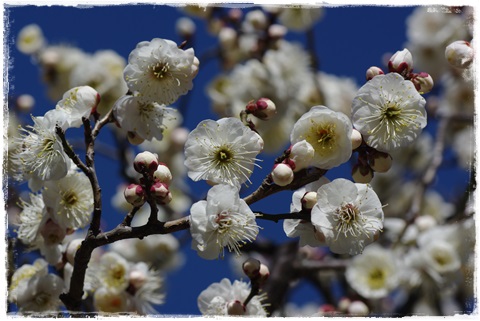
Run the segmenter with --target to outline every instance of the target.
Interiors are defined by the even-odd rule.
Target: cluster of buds
[[[374,172],[384,173],[388,171],[392,167],[393,160],[390,154],[378,151],[370,148],[360,151],[357,162],[352,169],[352,176],[353,180],[357,183],[370,183],[374,176]]]
[[[169,185],[172,180],[172,175],[168,167],[164,164],[159,162],[156,154],[147,151],[138,154],[134,160],[134,169],[144,176],[140,180],[140,184],[131,184],[125,189],[124,194],[126,201],[136,207],[139,207],[145,203],[149,194],[160,204],[167,204],[172,200],[172,196],[169,190]]]
[[[303,141],[298,142],[293,145],[287,150],[285,152],[285,157],[281,162],[274,165],[271,175],[274,183],[280,186],[285,186],[289,184],[293,181],[294,177],[294,173],[299,171],[310,166],[312,160],[314,156],[315,151],[311,144],[305,140],[301,140]]]
[[[258,118],[262,120],[268,120],[272,118],[276,113],[276,107],[273,101],[267,98],[261,98],[257,100],[258,101],[253,100],[248,103],[246,107],[246,110],[247,114],[251,114]]]
[[[394,72],[400,74],[407,80],[413,81],[412,82],[419,93],[423,94],[427,93],[431,91],[434,85],[433,79],[427,72],[413,73],[413,58],[411,54],[408,49],[403,49],[402,51],[398,51],[394,54],[392,56],[388,62],[388,68],[389,72]],[[368,81],[379,75],[384,75],[384,71],[380,68],[375,66],[372,66],[367,70],[366,75],[366,80]]]

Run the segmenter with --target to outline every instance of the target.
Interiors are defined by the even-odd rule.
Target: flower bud
[[[191,38],[194,34],[196,30],[196,27],[194,21],[188,17],[182,17],[178,19],[177,20],[175,26],[176,33],[179,35],[183,38]]]
[[[474,56],[474,51],[470,43],[466,41],[460,40],[461,41],[456,41],[447,46],[445,52],[445,56],[448,62],[453,66],[457,68],[467,68],[472,64]]]
[[[261,264],[259,260],[253,258],[249,258],[242,264],[242,268],[244,272],[250,279],[254,279],[258,277]]]
[[[221,47],[227,49],[229,49],[234,48],[237,42],[237,33],[233,28],[229,27],[222,27],[220,31],[218,37]]]
[[[26,113],[30,112],[35,104],[35,100],[31,95],[27,94],[22,94],[24,95],[20,95],[16,100],[16,106],[19,111]]]
[[[227,304],[227,314],[230,315],[244,315],[246,311],[246,309],[242,302],[235,300],[236,301],[232,301]]]
[[[261,98],[256,101],[256,105],[257,109],[252,112],[253,115],[262,120],[268,120],[273,117],[276,113],[276,107],[272,100],[271,100],[267,98]]]
[[[390,59],[388,63],[388,67],[390,72],[396,72],[404,76],[408,75],[412,71],[413,67],[413,58],[411,54],[408,49],[407,50],[406,48],[401,51],[397,51]]]
[[[154,181],[157,182],[164,183],[168,185],[169,185],[172,180],[172,176],[171,172],[168,167],[164,164],[160,163],[157,168],[155,172],[153,173]]]
[[[194,57],[191,67],[191,74],[194,78],[198,73],[200,63],[199,59],[196,57]]]
[[[372,169],[368,166],[364,166],[357,164],[352,168],[352,177],[355,183],[363,183],[365,184],[370,183],[373,178],[373,173]]]
[[[139,207],[144,204],[145,200],[145,194],[144,190],[141,185],[134,184],[130,184],[125,188],[124,192],[124,196],[127,202],[131,204],[136,207]]]
[[[372,169],[376,172],[378,172],[382,173],[386,172],[391,168],[393,161],[392,157],[387,153],[380,152],[376,152],[370,157],[369,158],[369,164],[371,168]]]
[[[266,265],[262,264],[260,266],[259,273],[259,277],[258,281],[260,286],[262,286],[266,281],[269,277],[270,273],[268,268]]]
[[[144,139],[138,135],[134,132],[128,131],[127,133],[127,137],[130,143],[134,145],[138,145],[144,142]]]
[[[294,173],[298,171],[309,166],[314,156],[315,151],[311,144],[306,141],[307,140],[302,140],[302,141],[295,143],[291,148],[289,157],[291,161],[295,164]]]
[[[137,154],[137,155],[134,160],[134,168],[137,172],[142,173],[147,172],[153,174],[156,170],[158,166],[158,159],[157,155],[147,151]]]
[[[280,163],[275,165],[273,170],[271,174],[274,183],[280,186],[285,186],[289,184],[293,181],[294,177],[294,175],[293,171],[290,166],[287,165],[283,163]]]
[[[40,232],[40,233],[43,238],[46,245],[54,245],[58,244],[62,242],[66,235],[66,229],[61,227],[61,226],[54,221],[50,219],[48,219],[46,223],[41,227]]]
[[[354,150],[361,146],[363,140],[362,137],[361,133],[358,130],[354,129],[353,128],[351,138],[352,150]]]
[[[317,313],[321,316],[334,316],[337,311],[336,311],[334,306],[330,304],[322,304],[319,309],[319,313]]]
[[[164,184],[166,183],[156,182],[151,186],[150,191],[156,198],[160,198],[161,199],[167,196],[169,192],[168,185]]]
[[[71,264],[74,265],[74,259],[77,251],[80,247],[83,241],[83,239],[73,239],[73,240],[69,242],[66,248],[66,250],[65,252],[67,261]]]
[[[302,208],[305,209],[312,209],[315,205],[317,202],[317,193],[312,191],[305,193],[301,200]]]
[[[437,225],[437,220],[436,222],[435,218],[430,215],[419,215],[415,220],[415,224],[419,230],[421,232],[422,232],[431,228]]]
[[[252,25],[256,30],[264,30],[266,27],[268,22],[265,13],[261,10],[253,10],[248,12],[245,16],[245,21],[246,21]]]
[[[364,303],[364,302],[356,300],[358,301],[352,301],[348,308],[348,313],[349,315],[360,316],[368,316],[369,312],[368,306]]]
[[[350,306],[351,302],[351,300],[347,297],[343,297],[339,300],[338,305],[338,309],[339,311],[344,313],[348,311],[348,307]]]
[[[268,34],[270,38],[275,39],[280,39],[284,38],[288,31],[287,27],[284,26],[279,24],[272,24],[268,29]]]
[[[428,73],[424,72],[420,72],[420,73],[414,75],[411,80],[417,90],[420,94],[424,94],[430,92],[432,89],[434,85],[433,79],[432,78]]]
[[[381,68],[374,66],[373,66],[369,68],[366,73],[366,80],[368,81],[374,78],[376,76],[385,74]]]

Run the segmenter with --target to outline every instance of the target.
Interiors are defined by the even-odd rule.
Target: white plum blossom
[[[225,278],[220,281],[221,282],[211,284],[208,288],[202,291],[198,297],[198,306],[202,315],[208,315],[212,316],[219,315],[228,315],[228,305],[236,302],[243,303],[250,293],[250,285],[244,282],[236,280],[232,283],[229,279]],[[266,312],[263,307],[263,302],[264,296],[255,295],[244,308],[243,315],[265,317],[267,316]]]
[[[199,256],[206,259],[213,259],[224,256],[224,248],[227,247],[230,252],[234,251],[238,256],[240,253],[240,249],[242,245],[255,240],[259,230],[255,220],[255,215],[251,210],[244,200],[239,198],[239,192],[237,188],[230,185],[220,184],[211,188],[208,192],[207,199],[193,204],[191,208],[190,229],[192,236],[192,248],[196,250]]]
[[[152,305],[159,305],[164,303],[164,293],[160,291],[163,285],[163,279],[158,272],[150,270],[147,264],[143,262],[140,262],[131,266],[129,273],[129,279],[131,290],[133,293],[133,300],[134,309],[139,313],[145,315],[158,313],[153,307]]]
[[[260,136],[242,123],[239,119],[231,117],[232,118],[223,118],[217,121],[209,120],[205,120],[199,123],[197,127],[189,133],[185,146],[185,165],[188,169],[188,175],[193,181],[204,180],[208,180],[215,183],[226,183],[232,185],[238,186],[247,181],[252,173],[255,165],[256,157],[263,149],[263,141]]]
[[[45,183],[45,189],[43,193],[43,198],[45,203],[52,210],[51,218],[62,227],[75,229],[84,227],[89,223],[93,207],[93,191],[89,180],[83,172],[73,172],[63,178],[55,181],[50,181]]]
[[[19,51],[25,54],[34,54],[38,52],[45,45],[45,41],[43,33],[41,28],[36,24],[29,24],[21,29],[18,35],[16,45]]]
[[[22,211],[20,214],[20,225],[17,233],[18,237],[22,242],[26,244],[30,244],[34,242],[38,236],[40,227],[44,224],[47,218],[45,205],[41,194],[37,194],[29,193],[30,197],[29,201],[21,200]]]
[[[347,280],[350,286],[358,293],[364,297],[370,299],[376,299],[385,297],[399,285],[399,275],[400,271],[397,260],[393,253],[389,250],[385,249],[378,245],[374,244],[366,249],[363,253],[355,257],[347,268],[345,274]]]
[[[314,106],[296,122],[291,133],[290,139],[292,144],[305,140],[314,148],[315,152],[310,165],[325,169],[330,169],[348,161],[352,152],[351,140],[350,139],[352,132],[352,125],[349,119],[345,114],[334,111],[324,106]]]
[[[151,101],[144,102],[137,96],[126,95],[119,98],[114,105],[114,112],[115,118],[118,122],[121,128],[127,131],[135,132],[139,136],[144,139],[150,141],[154,138],[162,140],[164,131],[166,127],[164,120],[177,117],[177,112],[175,109],[167,107]]]
[[[61,110],[67,115],[67,119],[68,127],[80,127],[82,124],[82,117],[88,118],[93,110],[96,108],[100,100],[100,96],[96,90],[89,86],[78,86],[80,87],[75,87],[67,91],[63,96],[62,100],[59,101],[56,106],[56,110]]]
[[[134,94],[138,94],[141,99],[147,102],[155,102],[168,105],[172,103],[193,88],[192,80],[196,75],[198,71],[199,61],[195,56],[192,48],[185,50],[180,49],[173,41],[159,38],[155,38],[150,41],[145,41],[138,43],[136,47],[130,54],[128,58],[128,64],[124,70],[124,77],[128,87]]]
[[[64,150],[60,139],[55,131],[55,126],[57,125],[63,128],[66,123],[64,117],[53,110],[46,113],[44,117],[31,117],[35,125],[20,129],[24,132],[18,139],[20,146],[20,151],[15,156],[14,162],[20,171],[16,177],[19,180],[26,178],[29,179],[29,186],[32,191],[36,191],[40,188],[43,181],[56,180],[66,177],[70,163],[70,160]]]
[[[129,284],[129,262],[119,254],[115,252],[108,252],[101,256],[98,267],[98,277],[102,286],[113,292],[120,292],[126,290]]]
[[[323,17],[324,11],[322,7],[305,5],[291,5],[281,9],[278,18],[280,23],[288,28],[288,29],[296,31],[305,31],[311,27]]]
[[[299,246],[303,246],[308,245],[314,247],[325,245],[324,237],[322,233],[318,230],[315,227],[311,222],[299,219],[285,219],[283,222],[283,228],[287,236],[292,238],[299,237]],[[290,212],[300,212],[303,207],[302,200],[307,192],[316,192],[321,186],[330,182],[326,177],[321,177],[320,179],[304,186],[295,191],[292,196],[292,202],[290,206]]]
[[[96,310],[102,313],[118,313],[132,311],[132,305],[133,305],[131,296],[126,292],[119,292],[111,290],[105,287],[101,287],[94,292],[93,299],[93,304]]]
[[[404,80],[403,77],[396,73],[388,73],[390,74],[376,76],[365,84],[358,92],[353,102],[352,109],[352,120],[355,127],[362,135],[368,145],[380,151],[387,152],[410,145],[415,140],[427,123],[425,107],[426,100],[420,95],[411,81]]]
[[[332,252],[339,254],[344,254],[355,255],[361,253],[366,246],[374,241],[383,227],[383,220],[384,216],[381,203],[378,197],[374,191],[369,185],[365,184],[354,183],[348,180],[339,178],[319,187],[317,194],[318,201],[312,210],[311,217],[312,223],[318,231],[322,233],[325,237],[326,242]]]

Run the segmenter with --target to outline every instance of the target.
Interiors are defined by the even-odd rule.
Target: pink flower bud
[[[315,205],[317,202],[317,193],[312,191],[305,193],[301,200],[302,208],[305,209],[312,209]]]
[[[293,171],[291,167],[283,163],[280,163],[275,165],[273,170],[271,174],[274,183],[280,186],[285,186],[289,184],[293,181],[294,177],[294,175]]]
[[[255,279],[259,274],[261,264],[259,260],[253,258],[249,258],[243,263],[242,268],[245,274],[251,279]]]
[[[311,144],[305,140],[295,143],[290,149],[290,153],[289,157],[296,166],[291,168],[296,172],[309,166],[314,156],[315,151]]]
[[[474,51],[470,43],[466,41],[460,40],[461,41],[456,41],[447,46],[445,52],[445,56],[448,62],[453,66],[457,68],[461,68],[463,69],[468,67],[472,64],[474,56]]]
[[[61,226],[54,221],[50,219],[48,219],[46,223],[40,228],[40,233],[42,236],[46,245],[53,245],[58,244],[62,242],[66,235],[66,229],[61,227]]]
[[[147,151],[137,154],[137,155],[134,160],[134,168],[137,172],[142,173],[142,174],[146,172],[152,174],[155,172],[158,166],[158,159],[157,155]]]
[[[75,239],[71,241],[70,241],[67,246],[65,252],[67,261],[71,264],[74,265],[74,259],[77,251],[80,247],[83,241],[83,239]]]
[[[366,80],[368,81],[374,78],[376,76],[385,74],[381,68],[374,66],[373,66],[369,68],[366,73]]]
[[[227,304],[227,314],[230,315],[244,315],[246,311],[246,309],[242,302],[235,300],[236,301],[232,301]]]
[[[387,153],[377,152],[370,157],[369,158],[369,164],[371,168],[372,169],[376,172],[378,172],[382,173],[386,172],[391,168],[393,161],[392,157]]]
[[[253,115],[262,120],[268,120],[272,118],[276,113],[276,107],[272,100],[271,100],[267,98],[261,98],[257,100],[256,105],[257,109],[252,112]]]
[[[431,91],[434,85],[433,79],[432,78],[428,73],[424,72],[421,72],[417,74],[414,74],[411,80],[417,90],[420,94],[423,94],[427,93]]]
[[[250,100],[246,106],[246,109],[248,112],[253,114],[258,108],[255,101],[253,100],[251,100],[251,102]]]
[[[130,184],[125,188],[124,193],[124,194],[126,201],[136,207],[139,207],[144,204],[145,200],[145,192],[141,185],[134,184]]]
[[[259,274],[259,279],[258,281],[260,286],[264,286],[263,285],[269,277],[270,274],[269,269],[266,265],[262,264],[260,265]]]
[[[144,142],[144,139],[138,135],[134,132],[128,131],[127,133],[127,137],[130,143],[134,145],[138,145]]]
[[[404,49],[401,51],[397,51],[390,59],[388,63],[388,67],[390,72],[396,72],[402,75],[403,76],[410,74],[413,69],[413,58],[411,54],[408,49]]]
[[[35,104],[35,100],[31,95],[27,94],[22,94],[24,95],[20,95],[16,100],[16,107],[22,112],[26,113],[30,112]]]
[[[354,150],[361,146],[363,140],[362,137],[361,133],[358,130],[354,129],[353,128],[351,138],[352,150]]]
[[[154,196],[158,198],[162,198],[166,197],[169,192],[168,185],[164,184],[166,183],[156,182],[151,186],[150,191]]]
[[[155,182],[164,183],[168,185],[169,185],[172,180],[172,175],[169,169],[165,164],[161,163],[160,163],[157,168],[153,175]]]
[[[352,168],[352,177],[355,183],[362,183],[367,184],[365,183],[370,183],[373,178],[373,173],[372,169],[368,166],[364,166],[357,164]]]

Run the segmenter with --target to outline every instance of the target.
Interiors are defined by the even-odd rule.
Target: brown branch
[[[310,221],[311,217],[310,213],[305,211],[300,212],[285,213],[279,214],[269,214],[261,212],[255,212],[257,220],[258,219],[273,221],[276,223],[281,220],[288,219],[299,219],[307,221]]]
[[[298,171],[296,174],[293,182],[285,186],[281,186],[274,184],[269,174],[262,183],[257,189],[249,195],[242,199],[249,205],[250,205],[268,196],[284,190],[295,190],[307,184],[315,181],[322,177],[327,171],[327,170],[316,168],[309,168]]]

